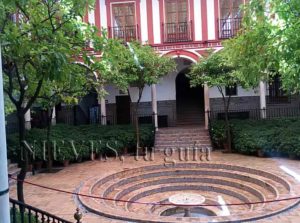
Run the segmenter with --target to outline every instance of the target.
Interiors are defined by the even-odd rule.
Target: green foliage
[[[240,79],[244,79],[253,84],[257,84],[259,80],[268,80],[276,73],[280,73],[284,90],[295,93],[300,91],[300,53],[299,49],[300,45],[300,7],[299,0],[292,0],[288,1],[274,0],[265,1],[257,0],[251,0],[245,10],[245,15],[243,23],[243,27],[239,35],[235,38],[229,40],[224,43],[226,53],[237,70],[236,72]]]
[[[40,221],[35,219],[35,218],[32,213],[31,213],[30,217],[29,214],[26,212],[24,212],[23,216],[25,217],[23,218],[21,217],[21,213],[20,211],[16,209],[14,213],[12,208],[11,209],[11,222],[13,222],[13,214],[16,214],[15,215],[15,223],[40,223]]]
[[[219,87],[232,86],[235,84],[239,83],[239,79],[234,75],[234,67],[230,63],[223,51],[220,51],[216,53],[212,53],[207,57],[203,59],[196,64],[193,65],[191,71],[188,76],[190,79],[191,86],[195,86],[207,84],[209,88],[210,87],[215,87],[215,86]]]
[[[4,82],[4,91],[15,106],[18,113],[23,114],[28,110],[35,101],[42,88],[48,86],[49,82],[64,80],[74,65],[72,62],[84,49],[87,36],[87,30],[82,22],[80,18],[85,13],[86,5],[93,2],[85,0],[42,1],[32,0],[12,0],[0,5],[0,14],[1,18],[0,23],[0,40],[2,47]],[[26,107],[24,104],[25,100],[27,103]]]
[[[300,128],[300,119],[274,119],[272,120],[231,120],[231,126],[233,143],[235,151],[245,154],[256,154],[257,150],[260,149],[264,152],[270,154],[292,154],[298,156],[300,155],[300,138],[299,134]],[[225,132],[224,121],[214,121],[211,126],[212,141],[216,144],[220,138]]]
[[[73,161],[77,159],[88,159],[92,151],[92,147],[91,140],[93,143],[93,152],[100,154],[106,154],[115,155],[113,149],[119,154],[120,154],[125,147],[129,149],[136,146],[135,130],[133,126],[122,125],[118,126],[110,126],[88,125],[74,126],[62,124],[54,125],[51,133],[51,142],[52,150],[55,151],[53,141],[56,141],[56,149],[57,155],[56,160],[62,161],[67,159]],[[28,144],[34,148],[32,148],[35,153],[35,160],[43,160],[43,146],[46,141],[46,129],[40,129],[34,128],[26,133],[26,137]],[[146,147],[152,147],[154,142],[154,133],[151,125],[142,125],[140,130],[141,136],[141,146]],[[8,155],[11,160],[18,161],[18,151],[19,144],[17,134],[8,135],[7,143],[8,141]]]
[[[214,121],[210,123],[210,129],[211,139],[214,145],[220,148],[222,145],[222,143],[226,141],[227,138],[226,135],[225,127],[226,129],[225,122],[223,121]]]
[[[109,39],[105,30],[103,30],[100,38],[97,34],[93,35],[93,47],[98,51],[102,51],[102,56],[101,60],[97,59],[95,56],[86,54],[84,57],[85,63],[89,66],[91,70],[99,74],[99,80],[100,84],[108,82],[113,84],[123,91],[127,91],[130,86],[134,86],[142,89],[145,85],[149,85],[157,83],[161,77],[174,70],[176,66],[174,61],[170,58],[166,57],[160,57],[151,46],[142,44],[137,42],[131,42],[129,48],[129,45],[115,39]],[[131,47],[134,52],[129,51]]]
[[[4,95],[4,101],[5,111],[5,115],[8,115],[14,112],[15,110],[15,108],[13,104],[10,100],[8,96],[5,94]]]

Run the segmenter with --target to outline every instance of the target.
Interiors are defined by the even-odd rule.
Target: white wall
[[[207,0],[207,20],[208,36],[208,40],[215,40],[215,22],[214,5],[214,0]]]
[[[176,79],[177,75],[181,70],[185,69],[188,65],[184,64],[182,59],[176,59],[178,65],[177,66],[176,71],[172,72],[169,74],[163,77],[156,86],[157,92],[157,100],[160,101],[172,100],[176,100]],[[109,101],[107,102],[110,103],[115,103],[115,96],[121,95],[118,89],[115,87],[111,85],[106,85],[105,89],[108,93],[108,95],[104,98]],[[151,86],[146,86],[143,91],[141,102],[150,102],[151,100]],[[136,102],[138,98],[138,89],[133,87],[129,89],[130,94],[132,102]],[[127,96],[127,92],[125,92],[126,94]]]
[[[195,41],[199,41],[202,40],[202,29],[201,6],[201,0],[193,0],[194,2],[194,23]]]
[[[176,100],[176,77],[178,72],[174,72],[162,78],[160,82],[156,85],[157,93],[157,100],[160,101],[172,100]],[[119,95],[127,95],[126,91],[125,94],[120,94],[119,90],[115,87],[111,85],[105,87],[105,89],[108,93],[105,98],[108,102],[109,103],[116,103],[115,97]],[[259,96],[259,90],[258,88],[246,90],[239,86],[238,85],[237,94],[238,95],[232,97],[255,96]],[[144,89],[143,94],[141,100],[141,102],[150,102],[151,100],[151,86],[146,86]],[[209,89],[209,98],[218,98],[222,97],[222,96],[217,88],[218,87],[214,87]],[[132,102],[136,102],[138,98],[138,89],[136,88],[130,88],[129,90]]]
[[[107,11],[106,7],[105,0],[99,0],[100,2],[100,10],[101,10],[100,12],[101,26],[106,29],[107,29]]]
[[[147,17],[147,7],[146,0],[141,0],[140,5],[141,23],[140,27],[141,31],[141,37],[142,43],[144,43],[148,41],[148,34]]]
[[[259,90],[258,88],[252,89],[247,89],[249,90],[244,89],[240,86],[238,86],[237,93],[237,95],[235,96],[231,96],[233,97],[250,96],[259,96]],[[209,97],[212,98],[218,98],[222,97],[222,96],[217,87],[214,87],[209,89]],[[223,88],[224,93],[225,93],[225,89]]]
[[[153,19],[153,29],[154,39],[154,43],[157,44],[161,43],[161,24],[160,19],[159,4],[159,0],[152,0]]]
[[[88,14],[88,20],[90,24],[95,25],[95,11],[94,10],[90,10]]]

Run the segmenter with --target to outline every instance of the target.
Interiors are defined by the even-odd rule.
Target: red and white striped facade
[[[109,30],[113,25],[112,7],[116,4],[120,4],[133,3],[135,10],[135,22],[137,27],[137,39],[143,42],[151,45],[162,54],[179,57],[188,58],[193,61],[197,61],[205,52],[205,49],[210,48],[221,48],[221,41],[219,38],[219,27],[218,20],[220,11],[219,6],[219,0],[187,0],[188,8],[188,21],[190,21],[191,27],[191,40],[184,42],[185,41],[167,43],[163,39],[163,26],[165,23],[165,0],[96,0],[94,10],[92,10],[85,16],[84,21],[95,25],[100,29],[104,28]]]
[[[149,116],[154,115],[155,123],[156,128],[160,116],[167,116],[168,126],[176,125],[179,115],[178,108],[186,107],[179,103],[178,96],[183,87],[177,78],[183,74],[192,63],[196,62],[207,54],[207,49],[217,51],[222,49],[222,40],[232,37],[239,31],[241,23],[242,14],[240,4],[245,4],[247,0],[96,0],[94,9],[89,11],[84,18],[85,22],[96,25],[99,30],[107,28],[109,37],[113,38],[120,37],[120,32],[122,34],[127,33],[124,41],[128,41],[127,37],[149,44],[158,52],[163,56],[169,56],[176,59],[177,67],[177,71],[172,72],[161,79],[158,84],[150,86],[145,86],[141,100],[141,111],[148,114]],[[237,85],[235,92],[232,96],[235,108],[266,108],[266,87],[265,83],[261,82],[258,88],[246,90]],[[129,96],[126,92],[122,92],[114,86],[108,84],[104,87],[108,94],[99,100],[101,106],[102,124],[109,122],[109,115],[116,117],[118,122],[118,114],[126,113],[125,110],[132,112],[130,108],[118,109],[120,100]],[[202,101],[202,110],[200,115],[205,116],[205,126],[208,127],[208,117],[204,112],[215,108],[218,109],[222,106],[221,95],[216,87],[210,88],[206,85],[194,95],[198,101]],[[120,17],[116,20],[116,7],[122,7],[129,4],[130,12],[128,17]],[[129,90],[131,103],[137,102],[138,90],[131,86]],[[176,10],[170,9],[168,4],[172,4],[177,1]],[[130,23],[130,28],[124,29],[124,25],[129,25],[123,21]],[[168,24],[173,25],[169,32],[167,28]],[[175,15],[169,15],[175,12]],[[183,22],[182,26],[178,25]]]

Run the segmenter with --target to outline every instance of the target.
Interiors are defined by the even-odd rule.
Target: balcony
[[[188,22],[172,23],[168,23],[162,24],[163,38],[163,42],[166,43],[167,43],[188,42],[193,40],[192,37],[192,21]]]
[[[131,41],[138,40],[138,25],[131,25],[133,26],[113,27],[109,27],[109,35],[110,37],[122,40],[125,42],[129,42]]]
[[[242,24],[242,18],[227,18],[225,19],[219,19],[219,38],[222,39],[228,39],[233,37],[237,35],[237,34],[241,28]]]

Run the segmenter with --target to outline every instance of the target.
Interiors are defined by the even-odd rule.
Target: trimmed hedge
[[[85,125],[75,126],[63,124],[58,124],[52,127],[50,140],[51,142],[52,148],[55,148],[54,140],[56,142],[57,160],[61,161],[66,160],[70,160],[72,161],[76,159],[74,152],[75,147],[78,154],[77,159],[86,159],[90,157],[92,149],[92,142],[93,144],[93,151],[99,154],[114,155],[116,151],[119,155],[123,150],[125,148],[131,149],[136,147],[136,134],[134,126],[128,125],[103,126],[97,125]],[[35,160],[43,160],[43,147],[46,140],[46,129],[34,128],[27,132],[26,133],[26,140],[30,146],[34,146],[35,156]],[[152,125],[140,125],[140,147],[152,147],[154,143],[154,131]],[[14,161],[18,161],[18,154],[19,150],[18,141],[18,134],[14,134],[7,137],[8,147],[8,157]]]
[[[283,119],[261,120],[233,120],[230,122],[232,134],[232,139],[234,150],[237,152],[245,154],[256,154],[257,150],[261,150],[265,153],[270,154],[276,154],[300,156],[300,119],[293,119]],[[217,145],[224,139],[225,134],[224,121],[214,121],[211,125],[211,137],[214,144]]]

